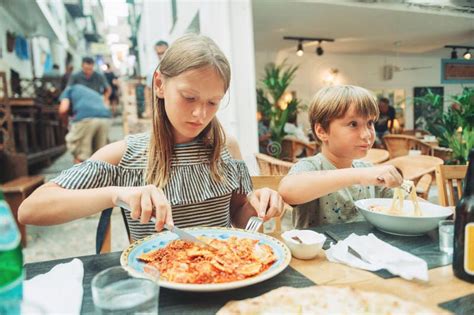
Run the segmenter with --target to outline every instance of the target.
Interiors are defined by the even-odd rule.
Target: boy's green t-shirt
[[[294,207],[293,212],[293,225],[297,228],[304,228],[326,224],[333,224],[358,221],[363,220],[363,216],[357,211],[354,202],[361,199],[372,198],[389,198],[393,197],[393,190],[382,186],[371,186],[353,185],[306,203]],[[323,154],[320,153],[314,156],[302,159],[295,164],[290,170],[289,174],[294,174],[311,171],[330,170],[336,170],[335,166],[325,158]],[[356,168],[373,166],[369,163],[358,160],[354,160],[351,166]]]

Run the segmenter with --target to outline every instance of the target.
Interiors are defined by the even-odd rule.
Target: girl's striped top
[[[244,162],[232,158],[226,148],[222,150],[221,154],[223,174],[223,182],[217,182],[211,177],[209,154],[212,149],[205,147],[204,143],[200,140],[188,143],[175,145],[171,166],[171,174],[168,183],[163,189],[164,193],[171,205],[174,223],[180,228],[198,226],[230,226],[230,201],[233,193],[246,194],[253,190],[248,170]],[[103,161],[88,160],[65,171],[51,181],[67,189],[86,189],[112,186],[133,187],[146,185],[145,179],[150,133],[131,135],[126,138],[127,147],[126,151],[118,165],[113,165]],[[132,220],[129,212],[125,210],[125,214],[132,240],[136,240],[156,232],[153,223],[140,224],[139,220]]]

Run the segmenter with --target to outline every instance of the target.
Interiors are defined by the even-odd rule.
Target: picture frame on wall
[[[441,107],[434,106],[425,100],[422,99],[430,92],[441,97],[441,102],[443,102],[444,94],[444,87],[440,86],[433,86],[429,87],[414,87],[413,93],[414,99],[413,105],[414,113],[414,123],[415,129],[420,129],[427,130],[427,121],[433,121],[432,117],[437,117],[443,109],[441,105]]]

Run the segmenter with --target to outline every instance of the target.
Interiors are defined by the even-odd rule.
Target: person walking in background
[[[111,112],[112,110],[112,116],[116,117],[115,116],[117,111],[117,107],[119,102],[118,89],[118,78],[112,70],[112,69],[109,63],[105,63],[107,68],[104,74],[110,87],[111,87],[111,93],[109,97]]]
[[[66,138],[66,143],[68,150],[73,154],[75,164],[86,160],[96,151],[107,144],[111,113],[104,103],[101,95],[95,91],[85,86],[79,84],[75,84],[67,87],[60,97],[60,102],[59,113],[63,118],[72,113],[71,126]]]
[[[94,70],[94,60],[90,57],[84,57],[82,60],[82,71],[77,72],[71,75],[68,82],[68,86],[71,86],[77,84],[83,85],[103,95],[105,104],[109,106],[109,97],[111,93],[111,88],[106,79],[103,75]]]
[[[395,118],[395,107],[390,106],[390,102],[388,98],[380,98],[378,102],[379,113],[379,117],[375,124],[376,138],[376,145],[380,147],[383,146],[383,136],[389,133],[392,133],[393,126],[393,122]]]

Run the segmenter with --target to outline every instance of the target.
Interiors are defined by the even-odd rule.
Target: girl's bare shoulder
[[[99,160],[107,162],[113,165],[118,165],[122,158],[127,148],[127,144],[126,140],[119,140],[121,141],[114,142],[103,147],[97,151],[91,156],[90,160]]]

